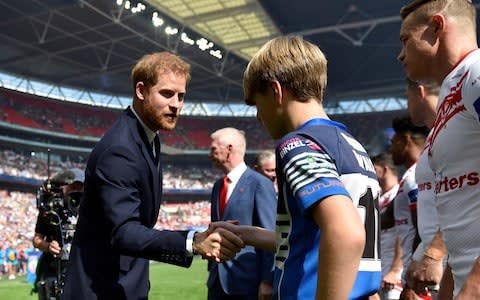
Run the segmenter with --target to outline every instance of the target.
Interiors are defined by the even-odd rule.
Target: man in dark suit
[[[173,130],[183,106],[187,83],[190,77],[190,65],[167,51],[144,56],[131,71],[134,91],[133,105],[127,109],[106,133],[93,150],[89,158],[85,174],[85,193],[81,205],[62,299],[74,300],[115,299],[147,299],[149,288],[149,259],[185,267],[189,267],[195,253],[221,261],[232,256],[243,246],[243,242],[227,231],[217,232],[160,231],[153,229],[158,216],[162,190],[162,178],[161,165],[159,161],[160,147],[158,129]]]
[[[222,128],[211,135],[212,142],[210,152],[211,159],[223,172],[225,176],[214,184],[211,197],[211,218],[213,222],[224,220],[237,220],[242,225],[248,225],[257,226],[273,230],[275,226],[276,208],[276,194],[271,181],[266,177],[246,166],[244,159],[246,144],[244,133],[234,128]],[[271,299],[273,275],[273,253],[268,252],[250,247],[244,247],[232,260],[220,263],[209,262],[208,293],[208,300],[246,300]]]

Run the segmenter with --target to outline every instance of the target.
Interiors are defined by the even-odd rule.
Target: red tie
[[[227,203],[227,196],[228,190],[229,180],[227,176],[224,176],[223,183],[223,185],[220,192],[219,205],[219,211],[220,217],[222,220],[224,210]]]

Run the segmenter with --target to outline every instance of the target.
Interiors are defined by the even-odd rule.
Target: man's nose
[[[182,107],[183,103],[184,102],[179,99],[179,95],[177,94],[175,94],[171,99],[169,105],[174,108],[178,108],[177,109]]]
[[[405,57],[404,53],[404,49],[402,48],[397,58],[398,61],[403,62]]]

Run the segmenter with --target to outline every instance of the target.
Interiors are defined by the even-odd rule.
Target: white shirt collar
[[[232,183],[236,184],[244,172],[246,171],[247,167],[245,163],[246,162],[241,162],[240,164],[230,171],[227,175],[231,183]]]
[[[242,162],[238,165],[227,174],[228,180],[229,178],[229,183],[227,193],[227,199],[229,199],[238,182],[240,178],[247,169],[245,162]]]
[[[151,145],[156,135],[156,132],[152,131],[149,127],[144,124],[144,123],[138,115],[135,110],[133,106],[130,106],[130,107],[132,111],[135,116],[139,121],[146,134],[148,140]]]

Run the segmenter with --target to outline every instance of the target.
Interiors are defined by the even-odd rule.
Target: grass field
[[[178,267],[164,264],[156,263],[152,264],[150,270],[150,276],[151,288],[149,296],[149,300],[205,300],[207,293],[206,285],[207,273],[207,263],[203,260],[194,260],[192,266],[188,269]],[[31,285],[26,282],[25,277],[21,276],[14,280],[8,280],[5,275],[0,282],[0,300],[37,300],[37,294],[30,295]]]

